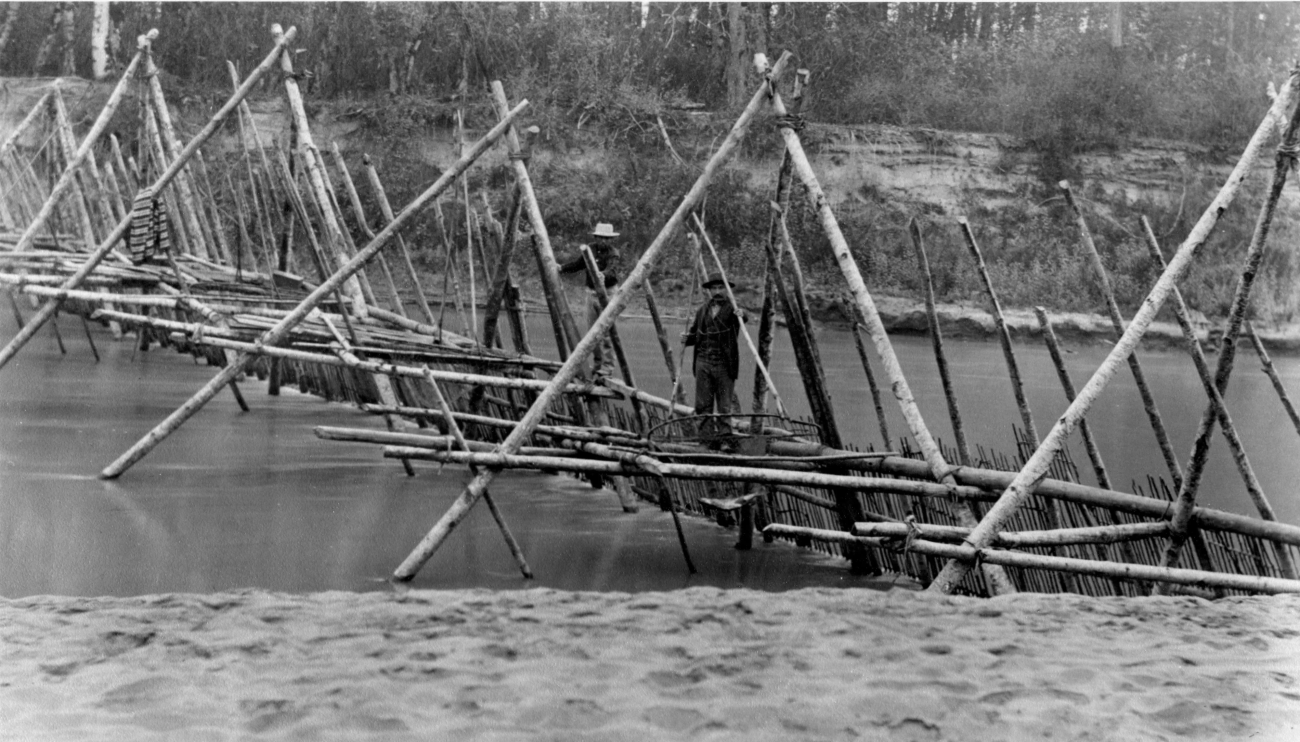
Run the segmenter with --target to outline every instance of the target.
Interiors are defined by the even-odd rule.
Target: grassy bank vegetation
[[[710,134],[721,134],[758,82],[752,54],[792,50],[814,80],[805,110],[814,133],[818,124],[876,125],[1011,134],[1031,156],[1039,186],[1013,205],[991,210],[974,199],[963,207],[973,222],[1005,304],[1095,311],[1102,306],[1054,183],[1077,178],[1079,155],[1100,150],[1121,151],[1138,136],[1189,141],[1229,159],[1238,153],[1267,108],[1266,84],[1284,81],[1298,38],[1300,7],[1273,3],[383,3],[112,3],[109,54],[119,67],[130,55],[135,35],[156,27],[162,32],[155,53],[170,100],[198,114],[224,99],[229,86],[224,59],[245,70],[269,48],[271,22],[299,28],[294,61],[311,106],[330,106],[362,123],[361,135],[385,148],[384,176],[394,203],[403,203],[436,176],[416,141],[433,127],[450,127],[459,109],[475,129],[494,119],[485,91],[489,80],[502,79],[513,97],[530,99],[529,123],[541,127],[536,167],[548,221],[561,246],[578,241],[598,221],[617,221],[629,245],[647,245],[707,154]],[[915,297],[920,289],[905,228],[913,216],[924,223],[941,301],[980,300],[978,282],[952,220],[868,194],[839,208],[839,217],[873,290]],[[1181,203],[1124,203],[1086,187],[1079,195],[1102,206],[1090,220],[1123,307],[1132,312],[1155,276],[1140,237],[1137,216],[1146,213],[1170,250],[1182,239],[1219,184],[1207,175],[1189,183]],[[13,3],[0,12],[0,72],[7,75],[91,73],[92,12],[90,3]],[[752,186],[742,167],[716,178],[707,203],[708,222],[737,272],[758,282],[771,185]],[[1228,215],[1183,286],[1189,302],[1213,318],[1225,309],[1254,219],[1252,193]],[[1259,316],[1289,322],[1297,311],[1294,216],[1281,214],[1256,296]],[[791,214],[790,227],[814,284],[835,285],[828,250],[811,213],[802,206]],[[672,137],[703,143],[677,161],[664,146],[660,122]],[[475,173],[474,186],[499,189],[509,177],[504,169]],[[430,219],[414,227],[415,240],[437,245]],[[668,257],[665,282],[682,281],[680,254]],[[455,232],[465,221],[451,208],[447,220]],[[262,95],[276,95],[273,80]]]

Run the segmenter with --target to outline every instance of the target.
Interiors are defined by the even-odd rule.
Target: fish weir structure
[[[565,472],[616,491],[625,511],[643,501],[737,525],[742,550],[759,534],[845,556],[854,572],[906,574],[933,590],[985,595],[1027,590],[1116,596],[1172,591],[1212,597],[1237,592],[1300,592],[1295,565],[1300,527],[1277,522],[1222,403],[1242,315],[1231,322],[1212,378],[1190,325],[1184,328],[1210,403],[1186,475],[1174,455],[1153,401],[1146,406],[1174,485],[1155,479],[1132,493],[1113,489],[1084,422],[1087,409],[1123,361],[1141,378],[1135,347],[1160,306],[1170,295],[1185,316],[1175,285],[1273,132],[1282,130],[1274,189],[1260,217],[1235,306],[1244,307],[1280,189],[1294,160],[1296,73],[1282,90],[1224,187],[1126,328],[1112,299],[1108,305],[1120,341],[1081,391],[1057,363],[1069,409],[1045,437],[1034,430],[1007,332],[1000,335],[1023,424],[1014,458],[967,443],[929,291],[928,318],[958,448],[943,449],[918,409],[871,295],[800,141],[806,72],[798,70],[788,107],[778,92],[792,55],[762,65],[763,81],[669,219],[620,284],[598,297],[602,312],[584,332],[575,322],[530,174],[525,100],[511,107],[501,83],[491,86],[498,121],[415,199],[394,213],[375,167],[364,157],[365,178],[355,180],[336,144],[328,161],[314,139],[288,49],[297,32],[274,26],[272,51],[241,81],[231,65],[234,93],[188,143],[177,135],[150,53],[157,33],[139,37],[137,52],[93,125],[78,140],[58,87],[44,94],[0,147],[0,275],[22,329],[0,352],[0,371],[46,323],[56,332],[58,313],[104,323],[145,349],[156,344],[205,359],[220,370],[203,388],[103,470],[105,479],[123,476],[226,386],[249,411],[244,385],[263,380],[272,396],[285,384],[375,414],[383,427],[315,428],[322,440],[372,443],[414,477],[424,462],[469,466],[475,477],[393,575],[410,581],[480,498],[488,505],[525,578],[532,572],[488,490],[505,468]],[[752,409],[707,422],[730,429],[722,450],[698,436],[699,417],[677,397],[684,347],[674,358],[648,276],[678,233],[692,229],[695,283],[722,266],[697,209],[711,179],[759,121],[773,121],[785,150],[772,201],[764,295],[755,341],[744,335],[756,367]],[[785,222],[797,184],[818,217],[844,279],[857,342],[882,429],[881,450],[843,440],[825,380],[797,251]],[[674,390],[663,398],[638,387],[616,331],[617,318],[644,291]],[[1214,425],[1221,425],[1260,518],[1200,507],[1194,498]],[[513,260],[531,247],[560,360],[543,359],[531,351]],[[768,372],[776,311],[788,326],[811,418],[791,418]],[[501,196],[505,222],[472,204],[464,173],[498,143],[506,149],[511,182]],[[285,144],[263,142],[244,98],[277,67],[290,116]],[[441,250],[445,291],[427,296],[412,252]],[[454,249],[439,205],[442,198],[463,198],[469,246]],[[200,149],[233,116],[241,147],[210,166]],[[1083,485],[1063,442],[1079,426],[1098,486]],[[128,148],[106,130],[131,91],[139,108]],[[437,218],[439,245],[408,244],[402,233],[426,209]],[[880,388],[893,393],[909,432],[891,443]],[[590,354],[608,338],[620,365],[617,379],[591,367]],[[999,305],[971,224],[958,222],[996,310]],[[1063,184],[1094,269],[1102,271],[1084,215]],[[921,230],[911,225],[919,266],[930,282]],[[1051,352],[1058,357],[1050,315],[1038,313]],[[586,255],[593,286],[605,285],[595,261]],[[381,213],[366,214],[358,180]],[[506,351],[499,321],[504,312],[513,349]],[[22,318],[19,294],[40,307]],[[446,328],[450,302],[460,332]],[[688,570],[695,569],[678,526]]]

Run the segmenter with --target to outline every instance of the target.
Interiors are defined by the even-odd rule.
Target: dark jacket
[[[609,288],[618,285],[620,281],[619,272],[619,251],[616,245],[599,240],[590,245],[597,266],[604,276],[605,287]],[[580,251],[578,256],[574,259],[559,265],[559,273],[564,274],[580,273],[584,275],[585,283],[590,290],[595,288],[586,272],[586,264]]]
[[[685,342],[685,346],[696,346],[693,361],[693,373],[698,373],[698,365],[700,360],[699,345],[708,339],[705,335],[712,335],[712,339],[719,342],[730,378],[734,379],[738,377],[739,366],[737,338],[740,328],[740,321],[726,298],[714,298],[700,307],[688,332]],[[715,303],[721,303],[721,308],[716,317],[708,317],[709,307]]]

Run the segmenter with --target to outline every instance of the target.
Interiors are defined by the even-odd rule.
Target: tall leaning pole
[[[254,344],[259,348],[276,346],[322,302],[326,300],[383,248],[390,240],[485,152],[504,132],[509,125],[529,104],[526,100],[521,102],[469,149],[428,188],[414,200],[369,243],[352,258],[324,281]],[[242,372],[251,360],[257,356],[256,351],[241,351],[234,362],[230,363],[203,387],[135,444],[101,472],[101,478],[114,479],[147,454],[159,443],[182,425],[209,401],[218,391]]]
[[[1232,201],[1257,159],[1278,120],[1284,116],[1295,96],[1300,71],[1293,71],[1288,82],[1251,138],[1238,162],[1219,192],[1179,248],[1117,343],[998,500],[976,527],[964,540],[961,550],[963,556],[951,559],[927,589],[934,592],[950,593],[967,575],[1017,510],[1029,499],[1037,485],[1045,476],[1066,439],[1136,347],[1165,301],[1189,268],[1192,260]]]
[[[667,245],[683,226],[690,212],[702,199],[710,181],[720,167],[730,158],[747,132],[751,123],[773,92],[792,55],[787,51],[781,56],[689,191],[621,285],[616,289],[607,305],[582,339],[572,350],[565,362],[504,441],[495,448],[496,454],[515,454],[534,431],[564,387],[577,376],[582,366],[646,279]],[[500,468],[488,467],[475,476],[448,510],[394,572],[393,580],[406,582],[412,579],[482,496]]]
[[[242,85],[172,162],[151,186],[154,193],[159,193],[176,177],[187,162],[218,129],[224,120],[251,91],[257,81],[269,70],[281,53],[296,37],[296,28],[290,28],[281,41],[276,44],[266,59],[253,70]],[[80,268],[59,287],[65,289],[74,289],[84,281],[125,236],[132,216],[128,213],[99,245],[86,258]],[[60,304],[59,300],[49,300],[37,311],[22,330],[0,351],[0,368],[4,367],[14,356],[56,312]],[[90,149],[86,142],[93,144],[92,135],[97,138],[98,134],[93,127],[77,154],[84,150],[88,156]],[[83,157],[75,157],[65,174],[70,184],[73,165],[79,166]],[[15,250],[26,249],[21,240]],[[109,123],[102,115],[104,128]],[[54,200],[52,193],[47,205]],[[129,79],[129,75],[124,75],[124,80]],[[34,230],[29,240],[35,237]]]

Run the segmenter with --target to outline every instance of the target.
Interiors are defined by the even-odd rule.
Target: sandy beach
[[[782,593],[694,588],[680,591],[636,594],[525,590],[286,594],[252,591],[114,598],[36,597],[0,601],[0,715],[6,740],[416,739],[534,740],[823,739],[937,740],[1300,739],[1300,597],[1105,599],[1024,594],[984,600],[898,591],[808,589]]]

